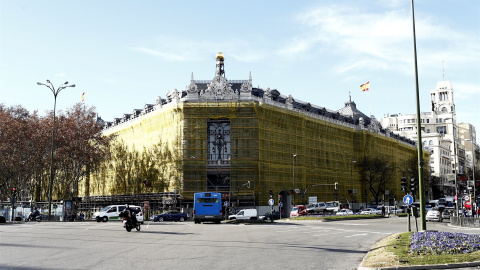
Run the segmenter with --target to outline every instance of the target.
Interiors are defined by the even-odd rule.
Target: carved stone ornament
[[[251,74],[250,72],[249,81],[246,83],[242,83],[240,90],[241,93],[251,93],[253,87],[252,84],[252,79]]]
[[[186,88],[187,94],[194,93],[198,93],[198,86],[192,81]]]
[[[162,101],[161,96],[157,96],[156,101],[155,105],[156,104],[157,105],[161,105],[162,103]]]
[[[211,99],[237,99],[238,97],[237,93],[231,88],[231,84],[229,84],[226,78],[222,76],[216,76],[208,86],[208,88],[200,94],[202,98]]]
[[[173,102],[175,103],[179,101],[179,94],[177,89],[174,89],[170,91],[167,94],[167,98],[168,102]]]
[[[198,93],[198,87],[194,82],[194,78],[193,73],[192,71],[191,80],[191,81],[189,85],[188,84],[186,88],[187,94],[192,93]]]
[[[272,99],[272,92],[270,88],[268,87],[267,87],[264,92],[264,97],[271,99]]]
[[[293,104],[293,100],[294,101],[292,96],[290,95],[288,95],[287,98],[286,103],[289,104]]]

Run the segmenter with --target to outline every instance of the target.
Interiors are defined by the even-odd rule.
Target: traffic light
[[[271,199],[273,196],[273,190],[271,189],[270,188],[269,192]]]
[[[278,196],[278,201],[281,201],[282,195],[280,193]]]
[[[17,190],[15,186],[12,191],[12,197],[15,198],[17,194]]]
[[[415,192],[416,184],[416,180],[415,178],[411,178],[410,183],[410,188],[411,192]]]
[[[338,182],[335,182],[335,190],[338,190]]]
[[[405,192],[406,194],[407,185],[407,181],[405,177],[401,178],[401,190]]]

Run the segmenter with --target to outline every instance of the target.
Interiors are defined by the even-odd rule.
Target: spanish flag
[[[85,91],[82,95],[82,102],[84,102],[85,95]]]
[[[360,86],[362,91],[368,91],[369,89],[369,82],[368,82],[364,84],[363,84]]]

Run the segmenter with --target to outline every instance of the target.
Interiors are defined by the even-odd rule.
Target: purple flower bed
[[[411,235],[410,242],[410,252],[414,254],[433,254],[437,255],[442,253],[449,254],[458,254],[474,252],[480,250],[480,236],[461,233],[457,233],[426,231],[428,232],[416,232]]]

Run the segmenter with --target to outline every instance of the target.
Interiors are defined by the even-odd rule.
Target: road
[[[22,270],[43,269],[225,269],[356,269],[365,255],[374,243],[391,234],[407,230],[406,218],[391,217],[382,219],[326,222],[310,221],[292,221],[258,224],[201,224],[197,225],[192,222],[179,222],[145,223],[140,232],[126,232],[120,223],[112,221],[106,223],[86,222],[35,222],[0,226],[0,269],[18,269]],[[428,230],[453,231],[480,234],[479,229],[461,229],[448,226],[444,223],[427,223]]]

